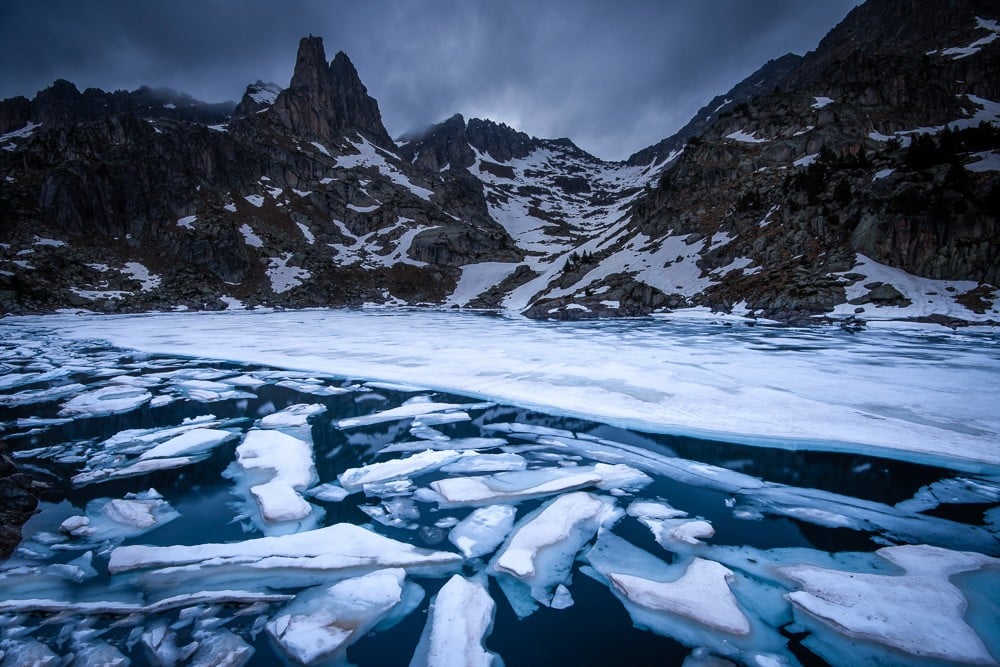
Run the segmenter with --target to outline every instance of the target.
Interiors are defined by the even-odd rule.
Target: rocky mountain
[[[619,163],[601,161],[565,139],[540,139],[488,120],[453,117],[395,143],[384,127],[379,109],[344,52],[327,61],[320,37],[302,39],[289,86],[251,83],[239,104],[222,109],[164,90],[105,93],[60,81],[36,96],[0,102],[0,312],[29,312],[71,307],[105,311],[186,308],[341,306],[368,303],[500,308],[543,319],[638,315],[694,306],[791,322],[823,318],[916,317],[947,322],[1000,320],[997,302],[1000,279],[1000,89],[1000,9],[995,1],[871,0],[851,12],[809,55],[778,58],[708,104],[681,131]]]

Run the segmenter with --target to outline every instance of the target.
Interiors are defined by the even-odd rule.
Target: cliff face
[[[345,53],[328,62],[320,38],[303,38],[288,87],[256,81],[227,114],[175,92],[152,88],[106,93],[58,81],[31,100],[16,98],[0,102],[0,311],[35,311],[70,306],[109,311],[184,307],[356,305],[367,302],[499,307],[540,318],[618,317],[697,305],[794,321],[832,314],[1000,319],[996,286],[1000,283],[1000,129],[1000,15],[994,3],[960,0],[938,3],[872,0],[849,14],[809,55],[779,57],[709,104],[680,132],[618,164],[602,161],[565,140],[538,139],[496,122],[454,116],[396,145],[385,131],[379,110]]]

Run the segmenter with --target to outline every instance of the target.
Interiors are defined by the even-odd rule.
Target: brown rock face
[[[322,38],[309,36],[300,41],[294,72],[289,87],[280,93],[268,113],[281,125],[305,138],[314,138],[327,143],[347,133],[357,132],[378,146],[391,149],[394,145],[382,122],[378,104],[368,93],[351,61],[342,51],[327,66]]]

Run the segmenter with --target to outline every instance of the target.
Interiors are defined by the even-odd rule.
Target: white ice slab
[[[341,523],[311,531],[280,536],[258,538],[235,543],[182,546],[148,546],[132,545],[116,548],[111,554],[107,568],[113,574],[145,569],[160,569],[164,581],[181,581],[195,573],[210,575],[236,571],[257,586],[268,583],[262,579],[269,572],[293,578],[296,573],[303,579],[362,574],[379,569],[397,567],[417,571],[449,569],[463,562],[462,556],[450,552],[425,550],[374,533],[352,524]]]
[[[734,635],[747,635],[750,631],[750,625],[729,588],[727,580],[732,574],[729,569],[716,562],[695,558],[679,579],[671,582],[657,582],[633,575],[612,573],[608,575],[612,585],[633,603],[654,611],[667,612],[686,617],[710,628]]]
[[[789,329],[721,327],[694,322],[549,323],[451,312],[335,311],[184,313],[111,316],[61,315],[4,319],[4,331],[16,335],[39,324],[63,339],[106,339],[117,345],[149,352],[190,355],[300,369],[342,377],[362,377],[407,383],[587,417],[637,429],[722,438],[747,444],[871,453],[976,472],[999,464],[1000,398],[998,342],[988,334],[943,330],[871,330],[854,337],[835,328]],[[935,357],[934,365],[913,351],[921,350]]]
[[[282,432],[269,430],[250,430],[236,450],[237,462],[244,471],[270,471],[271,475],[269,481],[249,487],[256,500],[263,519],[271,522],[292,521],[304,518],[312,512],[312,506],[302,498],[300,493],[316,482],[317,477],[314,465],[311,444]]]
[[[410,664],[411,667],[490,667],[503,664],[497,655],[485,649],[484,642],[492,629],[495,610],[495,604],[486,589],[484,578],[470,580],[456,574],[444,585],[431,603],[426,624]]]
[[[340,474],[338,478],[342,486],[349,491],[356,491],[366,484],[378,483],[421,474],[438,469],[442,466],[462,458],[463,453],[449,450],[426,450],[404,458],[370,464],[359,468],[351,468]]]
[[[464,477],[449,477],[431,483],[432,489],[442,497],[446,506],[491,504],[497,502],[515,502],[593,486],[607,490],[620,487],[639,488],[653,481],[647,475],[627,465],[601,463],[591,466],[577,466],[555,467],[498,473],[490,476]]]
[[[468,559],[488,555],[497,549],[513,528],[516,509],[509,505],[492,505],[476,509],[451,529],[448,538]]]
[[[227,442],[238,438],[240,434],[217,429],[200,428],[187,431],[155,446],[139,456],[140,460],[181,456],[201,453],[215,448]]]
[[[337,426],[343,429],[352,428],[390,421],[395,421],[433,413],[463,410],[468,405],[431,402],[411,402],[398,407],[368,415],[342,419],[337,422]]]
[[[98,416],[131,411],[149,401],[152,397],[149,392],[141,388],[118,385],[112,385],[87,392],[69,399],[63,406],[59,414],[65,416]]]
[[[347,647],[365,635],[402,601],[405,572],[401,569],[387,569],[360,577],[343,581],[323,589],[307,591],[299,595],[267,625],[267,631],[287,655],[299,664],[309,665],[321,661],[329,662],[342,656]]]
[[[803,588],[787,595],[798,613],[816,621],[808,627],[818,627],[817,648],[828,661],[837,662],[841,656],[836,647],[838,643],[860,643],[882,648],[883,661],[897,661],[895,651],[924,660],[974,664],[996,664],[980,637],[963,619],[968,603],[962,592],[949,581],[949,576],[962,572],[987,568],[1000,572],[1000,560],[979,554],[953,551],[925,545],[909,545],[879,549],[877,554],[905,571],[901,575],[887,575],[835,570],[809,565],[783,567],[779,571]],[[829,635],[841,635],[839,642]]]
[[[319,404],[294,404],[262,418],[259,423],[260,428],[268,429],[295,428],[307,426],[310,418],[326,412],[326,406]]]
[[[532,598],[549,607],[557,585],[568,585],[571,567],[577,552],[593,538],[599,528],[612,525],[621,515],[621,511],[616,509],[612,499],[576,491],[560,496],[523,520],[491,562],[489,571],[515,578],[530,587]]]

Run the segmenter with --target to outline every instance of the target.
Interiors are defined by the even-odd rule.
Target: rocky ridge
[[[565,139],[541,140],[492,121],[455,116],[394,143],[351,61],[341,51],[328,63],[320,37],[303,38],[288,88],[256,81],[227,113],[162,90],[105,93],[58,82],[31,101],[20,98],[0,102],[0,312],[23,312],[75,307],[106,311],[187,308],[340,306],[372,303],[501,308],[544,319],[635,315],[693,306],[789,321],[855,317],[935,318],[945,322],[999,320],[996,285],[1000,284],[998,142],[1000,41],[996,3],[968,0],[918,8],[912,0],[872,0],[852,11],[810,54],[775,59],[702,109],[682,131],[620,163],[603,162]]]

